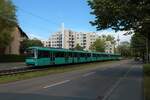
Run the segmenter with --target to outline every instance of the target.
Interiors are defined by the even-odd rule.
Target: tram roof
[[[81,53],[90,53],[99,54],[103,54],[116,55],[121,55],[119,54],[108,53],[102,52],[93,52],[85,51],[73,50],[65,49],[59,48],[61,49],[57,48],[50,48],[44,47],[32,46],[34,47],[29,47],[29,49],[33,49],[44,50],[54,51],[65,52],[72,52],[76,53],[74,52]]]

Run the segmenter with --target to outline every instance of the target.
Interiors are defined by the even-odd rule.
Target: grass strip
[[[96,62],[84,64],[67,65],[63,65],[57,66],[53,67],[55,66],[50,66],[50,68],[46,70],[42,71],[29,72],[16,74],[12,75],[0,76],[0,84],[5,83],[12,82],[20,80],[28,79],[37,77],[49,75],[52,74],[61,73],[77,70],[85,69],[87,68],[100,67],[100,65],[106,64],[110,64],[118,61],[108,61],[106,62]]]
[[[143,68],[144,68],[144,92],[145,100],[150,100],[150,64],[145,64]]]

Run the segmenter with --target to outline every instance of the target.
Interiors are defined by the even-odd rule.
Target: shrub
[[[0,62],[24,62],[25,60],[26,56],[22,55],[0,55]]]

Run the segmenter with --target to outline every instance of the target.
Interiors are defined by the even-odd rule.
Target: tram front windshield
[[[28,49],[27,52],[27,57],[32,58],[36,57],[35,56],[35,50],[33,49]]]

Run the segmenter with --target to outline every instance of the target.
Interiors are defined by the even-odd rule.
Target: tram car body
[[[29,47],[27,50],[27,55],[28,55],[26,59],[26,63],[27,65],[36,66],[44,66],[51,65],[68,64],[82,63],[98,61],[115,60],[119,60],[121,58],[120,54],[115,54],[99,52],[94,52],[80,51],[76,50],[60,49],[53,48],[37,47]]]

